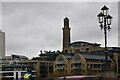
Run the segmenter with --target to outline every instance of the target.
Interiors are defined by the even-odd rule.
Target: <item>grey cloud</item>
[[[109,32],[110,36],[110,45],[116,45],[118,44],[111,41],[113,39],[115,39],[117,43],[117,41],[116,37],[117,29],[117,19],[116,19],[118,16],[117,12],[117,8],[116,4],[118,3],[98,3],[90,2],[92,3],[86,2],[79,2],[77,3],[73,2],[69,3],[65,2],[57,2],[59,3],[53,2],[55,3],[49,2],[46,3],[42,2],[18,2],[14,2],[8,3],[10,2],[4,2],[3,5],[2,10],[3,8],[3,22],[4,28],[3,28],[6,33],[6,43],[7,49],[6,53],[9,54],[10,54],[13,52],[17,54],[23,54],[28,56],[29,57],[37,56],[40,49],[41,50],[59,50],[57,49],[61,50],[62,48],[62,36],[63,20],[66,15],[67,15],[70,20],[71,34],[72,41],[80,40],[84,40],[86,41],[102,43],[102,45],[104,45],[103,40],[103,31],[100,30],[98,21],[97,20],[97,15],[100,11],[100,8],[105,4],[107,4],[109,8],[110,6],[110,11],[114,11],[115,12],[110,12],[113,17],[114,17],[114,21],[112,24],[112,29],[110,33]]]

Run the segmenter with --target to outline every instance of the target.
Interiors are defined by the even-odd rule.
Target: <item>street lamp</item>
[[[111,27],[110,28],[111,23],[111,19],[114,18],[108,14],[108,12],[109,8],[104,5],[105,6],[101,8],[102,13],[101,11],[97,16],[99,20],[101,31],[103,29],[104,30],[105,40],[105,55],[106,53],[105,57],[106,63],[105,67],[108,68],[108,64],[107,66],[108,62],[108,58],[107,45],[107,30],[110,31]]]

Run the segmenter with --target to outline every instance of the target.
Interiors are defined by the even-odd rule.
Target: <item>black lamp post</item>
[[[110,28],[111,23],[111,19],[114,18],[108,14],[108,12],[109,8],[108,8],[104,5],[105,6],[101,8],[102,13],[101,11],[97,16],[99,20],[101,31],[103,29],[104,30],[105,40],[105,55],[106,53],[105,57],[106,63],[105,67],[107,68],[108,64],[107,66],[108,62],[108,58],[107,45],[107,30],[110,31],[111,27]]]

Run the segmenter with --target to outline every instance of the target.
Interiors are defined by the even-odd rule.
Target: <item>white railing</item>
[[[10,76],[8,75],[4,76],[6,75],[2,75],[3,78],[11,78],[18,79],[16,78],[21,79],[22,75],[20,74],[27,72],[25,71],[0,71],[0,75],[1,74],[5,73],[3,74],[9,74],[13,73],[14,74]],[[31,72],[35,73],[37,71],[34,70]],[[33,75],[33,77],[36,77],[36,75]]]

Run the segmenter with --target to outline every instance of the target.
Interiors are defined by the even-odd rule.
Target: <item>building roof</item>
[[[120,54],[120,47],[109,47],[107,48],[109,52],[114,53],[115,53],[115,52]]]
[[[22,59],[28,59],[28,57],[21,55],[13,55],[11,56],[16,56]]]
[[[33,57],[32,60],[45,60],[50,61],[54,61],[59,54],[60,53],[43,53],[38,56],[40,57]]]
[[[70,47],[79,47],[88,45],[99,46],[102,44],[92,43],[81,41],[76,41],[78,42],[74,42],[70,44]]]
[[[12,56],[4,56],[6,57],[2,57],[2,59],[9,60],[13,59],[10,57]]]
[[[65,56],[65,58],[69,60],[70,58],[71,60],[72,56],[74,56],[75,53],[68,53],[61,52],[57,53],[44,53],[39,55],[39,57],[33,57],[32,60],[41,60],[54,61],[58,55],[59,56],[61,54]]]
[[[101,55],[94,55],[90,54],[92,55],[88,54],[80,54],[86,59],[90,59],[101,60],[105,60],[105,56]],[[110,60],[109,56],[108,59],[109,60]]]
[[[66,53],[60,52],[62,53],[48,53],[40,54],[40,57],[33,58],[32,60],[40,60],[53,61],[57,58],[56,57],[60,55],[60,54],[64,55],[67,60],[73,59],[71,58],[77,53]],[[83,56],[83,58],[87,59],[86,60],[90,59],[101,60],[105,60],[105,53],[103,51],[99,51],[89,52],[85,51],[87,52],[79,52],[79,54]],[[109,58],[108,56],[108,60],[111,60],[110,56]]]
[[[94,52],[90,52],[82,53],[80,52],[81,55],[86,59],[90,59],[101,60],[105,60],[105,53],[103,52],[98,52],[100,51],[96,52],[98,51]],[[111,60],[110,56],[109,58],[108,56],[108,60]]]
[[[21,59],[28,59],[28,57],[21,55],[13,55],[9,56],[6,56],[1,59],[8,60],[12,60],[13,56],[15,57],[19,57]]]

